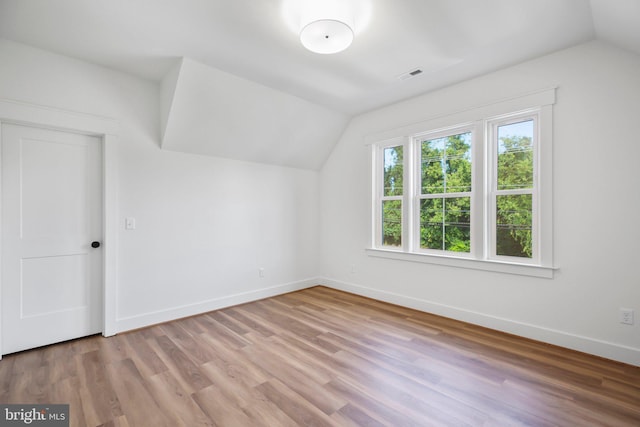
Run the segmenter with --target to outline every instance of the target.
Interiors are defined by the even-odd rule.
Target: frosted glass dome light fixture
[[[349,47],[357,36],[368,26],[372,15],[372,0],[282,0],[282,15],[287,26],[292,33],[298,36],[301,43],[306,49],[319,54],[333,54],[343,51]]]
[[[354,38],[354,31],[347,23],[334,19],[319,19],[306,24],[302,29],[300,33],[300,40],[304,47],[313,52],[321,54],[333,54],[347,49],[351,44]]]

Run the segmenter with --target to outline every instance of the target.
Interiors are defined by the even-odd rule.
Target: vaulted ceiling
[[[313,169],[320,168],[351,116],[583,42],[599,38],[640,54],[640,0],[349,0],[359,12],[355,24],[355,40],[347,50],[333,55],[317,55],[301,47],[290,9],[304,2],[328,0],[125,0],[94,1],[80,0],[0,0],[0,37],[70,56],[159,82],[162,90],[162,148]],[[418,67],[424,72],[404,81],[397,77]]]

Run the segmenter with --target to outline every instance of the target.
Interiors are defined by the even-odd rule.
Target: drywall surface
[[[321,182],[322,217],[322,274],[331,286],[398,303],[623,361],[640,365],[640,329],[638,318],[633,326],[619,324],[618,311],[621,306],[640,312],[640,275],[638,271],[640,232],[637,221],[640,204],[638,161],[640,157],[640,135],[637,124],[640,113],[640,56],[600,42],[592,42],[527,62],[356,117],[352,121],[322,169]],[[369,185],[370,167],[364,138],[399,127],[554,86],[558,87],[553,116],[553,175],[554,279],[546,279],[371,257],[364,251],[369,245],[370,190]]]
[[[163,80],[161,88],[162,105],[165,106],[162,117],[166,119],[163,128],[162,148],[175,151],[202,154],[225,158],[307,169],[319,170],[348,122],[348,116],[302,99],[238,77],[187,58],[181,58],[178,69],[174,68]],[[170,97],[170,108],[165,107]]]
[[[80,61],[5,40],[0,40],[0,97],[49,107],[115,118],[120,124],[116,151],[118,232],[117,237],[117,326],[120,331],[307,286],[307,279],[316,275],[319,233],[319,172],[160,150],[159,85]],[[135,230],[125,230],[126,217],[135,218]]]

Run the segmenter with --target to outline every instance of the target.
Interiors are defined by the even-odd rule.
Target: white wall
[[[640,135],[637,122],[640,115],[640,57],[599,42],[593,42],[550,55],[359,116],[351,122],[323,169],[321,174],[322,274],[331,286],[581,350],[640,365],[640,227],[637,220],[640,207],[639,175]],[[369,190],[366,136],[423,120],[557,85],[557,102],[554,108],[554,263],[558,268],[552,280],[368,257],[364,250],[368,243]],[[619,307],[633,308],[636,313],[636,325],[630,326],[618,323]]]
[[[118,220],[117,327],[122,330],[310,285],[319,272],[329,285],[640,365],[640,276],[637,271],[640,233],[636,218],[640,209],[636,161],[640,158],[640,143],[637,128],[640,99],[640,57],[595,41],[359,116],[351,122],[320,174],[315,172],[164,151],[159,148],[159,85],[30,47],[0,40],[0,97],[116,118],[120,124],[117,161]],[[554,244],[556,275],[550,280],[367,257],[368,167],[363,137],[439,115],[555,85],[559,87],[554,113]],[[636,325],[627,327],[618,323],[618,307],[636,309]],[[136,217],[137,230],[124,231],[124,217]],[[257,268],[265,267],[265,278],[258,278]]]
[[[117,235],[117,330],[123,330],[307,286],[317,272],[319,215],[319,176],[316,172],[165,151],[159,148],[159,88],[157,84],[80,61],[0,39],[0,97],[62,109],[111,117],[120,123],[117,151],[117,210],[120,223]],[[136,217],[137,230],[124,230],[124,217]],[[264,278],[257,277],[259,267],[265,268]]]
[[[180,70],[174,69],[166,75],[161,84],[161,95],[164,125],[164,133],[161,145],[163,149],[283,166],[316,170],[320,169],[350,119],[347,115],[283,92],[231,74],[185,57],[180,60]],[[234,140],[242,143],[228,143]]]

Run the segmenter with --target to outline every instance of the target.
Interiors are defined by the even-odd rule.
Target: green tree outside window
[[[528,120],[498,127],[497,180],[497,190],[521,192],[525,194],[497,194],[496,199],[496,255],[530,258],[533,256],[532,237],[532,218],[533,212],[532,195],[525,191],[533,189],[534,183],[533,120]]]
[[[420,248],[435,249],[459,252],[470,252],[471,242],[471,199],[470,195],[472,183],[471,132],[454,135],[423,141],[421,145],[421,194],[430,196],[421,200],[420,207]],[[464,197],[446,196],[452,193],[464,193]]]

